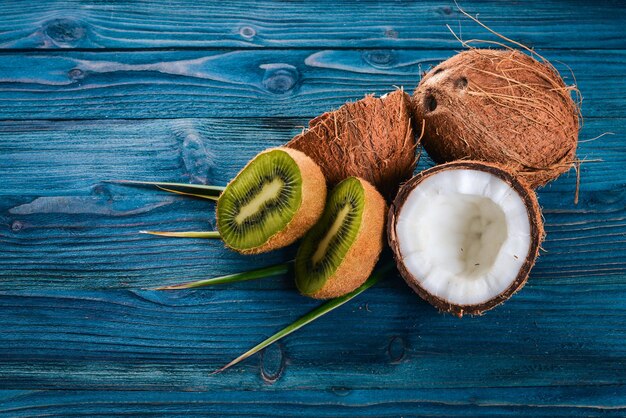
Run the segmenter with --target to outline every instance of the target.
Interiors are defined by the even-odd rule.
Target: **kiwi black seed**
[[[225,244],[233,250],[247,254],[262,253],[286,246],[303,236],[315,223],[322,213],[326,196],[326,183],[320,168],[308,157],[300,151],[280,147],[264,151],[251,160],[228,185],[218,200],[216,213],[218,230]]]
[[[383,232],[385,220],[386,205],[383,197],[369,182],[356,177],[349,177],[338,184],[331,192],[320,220],[304,237],[297,253],[295,265],[296,285],[302,294],[315,298],[322,299],[341,296],[357,288],[366,280],[376,264],[383,246]]]

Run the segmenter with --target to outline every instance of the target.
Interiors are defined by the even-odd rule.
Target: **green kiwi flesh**
[[[244,251],[260,247],[276,234],[284,230],[291,221],[300,207],[302,200],[302,174],[298,165],[288,153],[280,149],[276,149],[260,154],[248,164],[226,188],[219,198],[217,209],[217,219],[218,229],[226,245],[236,250]]]
[[[307,295],[313,294],[322,288],[339,267],[358,236],[365,205],[365,190],[358,178],[350,177],[338,184],[330,194],[323,213],[317,224],[304,236],[296,256],[295,267],[296,285],[301,293]]]

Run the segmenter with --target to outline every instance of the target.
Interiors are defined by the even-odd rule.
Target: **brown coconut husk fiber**
[[[379,98],[369,95],[361,100],[343,105],[339,109],[324,114],[310,121],[309,128],[292,139],[286,146],[303,152],[313,159],[321,168],[330,186],[334,186],[342,180],[351,176],[363,178],[371,183],[389,200],[395,195],[400,183],[411,177],[416,165],[416,145],[411,118],[411,100],[409,95],[400,89]]]
[[[437,163],[461,159],[472,159],[501,164],[534,187],[543,185],[581,162],[575,156],[579,130],[583,122],[581,110],[582,96],[575,85],[567,86],[556,69],[549,61],[532,49],[495,31],[457,5],[459,12],[502,40],[498,41],[478,39],[463,40],[448,26],[453,35],[467,49],[434,68],[422,79],[414,95],[416,123],[425,123],[424,147]],[[474,44],[494,46],[502,49],[475,49]]]
[[[515,175],[525,179],[532,187],[541,186],[574,166],[579,127],[578,108],[570,95],[572,88],[568,87],[553,67],[517,50],[469,49],[458,54],[435,67],[422,79],[413,97],[416,120],[425,122],[425,132],[422,143],[429,155],[437,162],[471,159],[500,164]]]

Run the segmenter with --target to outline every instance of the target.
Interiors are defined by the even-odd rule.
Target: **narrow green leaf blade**
[[[290,334],[349,301],[362,293],[377,283],[395,266],[392,262],[378,269],[363,285],[353,291],[343,296],[331,300],[321,305],[308,313],[290,325],[284,328],[225,365],[211,374],[217,374],[235,365],[253,355],[282,338]]]
[[[171,189],[160,186],[155,186],[158,188],[164,191],[165,191],[176,194],[190,196],[216,201],[219,199],[219,195],[214,196],[212,195],[206,195],[195,193],[193,193],[183,192],[179,190]]]
[[[284,263],[258,269],[222,276],[196,281],[172,285],[160,287],[153,290],[175,290],[196,288],[213,285],[231,283],[251,280],[269,277],[288,273],[292,269],[293,261]]]
[[[109,180],[106,182],[134,186],[153,186],[157,188],[168,192],[213,200],[217,200],[225,187],[219,186],[179,183],[159,182],[124,180]]]
[[[218,231],[183,231],[179,232],[157,231],[140,231],[139,233],[165,237],[186,238],[192,238],[215,239],[221,239],[220,235]]]

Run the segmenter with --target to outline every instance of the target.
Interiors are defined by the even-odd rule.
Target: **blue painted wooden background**
[[[272,264],[291,257],[293,248],[254,258],[235,255],[216,242],[160,239],[136,234],[141,229],[205,229],[213,227],[213,206],[207,202],[103,183],[107,179],[135,179],[224,184],[259,150],[286,142],[312,117],[369,93],[384,93],[398,86],[413,90],[422,71],[462,49],[445,24],[465,39],[494,39],[445,0],[356,2],[326,1],[305,2],[99,1],[0,1],[0,6],[0,415],[8,417],[173,414],[346,416],[473,415],[582,416],[626,414],[626,31],[626,4],[616,1],[462,2],[462,6],[498,31],[540,51],[573,83],[572,71],[584,97],[580,157],[589,161],[581,169],[580,203],[573,205],[576,176],[573,171],[538,192],[546,220],[547,241],[526,287],[509,302],[482,317],[460,319],[442,315],[413,295],[396,275],[351,302],[258,355],[218,376],[208,373],[318,304],[298,295],[289,276],[193,291],[155,292],[145,288]]]

